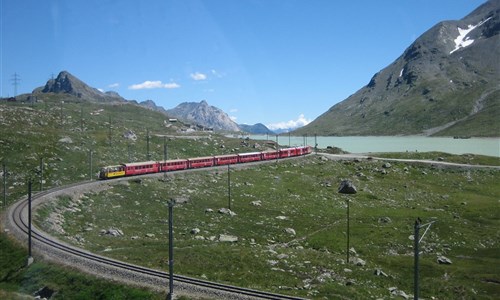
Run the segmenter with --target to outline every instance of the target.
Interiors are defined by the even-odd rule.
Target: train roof
[[[243,153],[237,154],[240,156],[244,156],[257,155],[261,154],[261,152],[251,152],[247,153]]]
[[[236,152],[235,154],[231,154],[219,155],[215,156],[215,158],[224,158],[233,157],[237,156]]]
[[[190,161],[195,160],[201,160],[208,159],[212,159],[215,157],[211,156],[205,156],[207,157],[202,157],[190,158],[186,159]]]
[[[146,165],[150,165],[157,164],[157,162],[155,161],[145,161],[147,162],[142,162],[128,163],[122,164],[127,167],[132,167]]]
[[[184,162],[188,160],[186,159],[172,159],[168,160],[164,161],[164,160],[158,162],[162,164],[164,164],[162,163],[177,162]]]

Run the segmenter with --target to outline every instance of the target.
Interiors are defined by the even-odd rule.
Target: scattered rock
[[[114,236],[114,237],[119,236],[123,236],[123,233],[120,229],[110,228],[107,230],[101,230],[101,233],[105,232],[104,233],[104,234]]]
[[[342,181],[338,190],[338,193],[345,194],[355,194],[357,193],[357,189],[356,188],[350,180],[342,180]]]
[[[379,276],[389,277],[388,276],[388,275],[380,269],[379,268],[375,269],[374,274],[374,275]]]
[[[69,137],[65,137],[60,139],[59,140],[58,142],[66,144],[72,144],[73,142],[71,138]]]
[[[54,293],[55,291],[50,288],[46,286],[44,286],[44,287],[40,289],[34,293],[34,296],[36,296],[42,299],[50,299]]]
[[[391,295],[395,296],[399,296],[403,298],[404,299],[409,299],[409,297],[405,292],[400,290],[395,287],[390,287],[389,290],[391,294]]]
[[[151,238],[155,237],[155,234],[149,233],[148,233],[144,236]]]
[[[390,223],[393,221],[388,217],[382,217],[378,219],[378,223],[383,223],[385,224]]]
[[[231,216],[235,216],[237,214],[235,213],[229,209],[225,208],[222,208],[217,211],[222,214],[226,214]]]
[[[276,219],[281,220],[285,220],[289,218],[285,216],[284,216],[277,216]]]
[[[262,204],[263,203],[259,200],[255,201],[253,201],[252,200],[251,205],[256,206],[261,206]]]
[[[219,237],[219,242],[232,242],[230,243],[238,242],[238,237],[230,235],[220,234]]]
[[[277,258],[280,259],[285,259],[289,258],[289,255],[285,254],[281,254],[277,255]]]
[[[190,233],[195,235],[199,233],[200,233],[200,229],[198,228],[195,228],[191,229]]]
[[[295,236],[296,235],[296,231],[292,228],[285,228],[284,231],[288,234]]]
[[[209,208],[208,207],[205,211],[205,213],[209,213],[213,212],[213,209]]]
[[[366,264],[366,262],[360,258],[358,257],[354,257],[350,258],[350,263],[354,264],[358,266],[365,266]]]
[[[129,130],[123,134],[123,137],[126,139],[130,140],[135,141],[137,140],[137,136],[136,135],[132,130]]]
[[[448,264],[446,265],[452,264],[452,261],[448,258],[444,256],[438,256],[437,258],[437,262],[440,264]]]
[[[393,166],[388,162],[385,163],[381,166],[385,169],[391,168]]]

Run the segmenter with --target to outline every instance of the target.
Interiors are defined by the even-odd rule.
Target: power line
[[[14,87],[14,97],[18,96],[17,95],[17,88],[19,84],[20,80],[19,74],[15,73],[12,76],[11,80]]]

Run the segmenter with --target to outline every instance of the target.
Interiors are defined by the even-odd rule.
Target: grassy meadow
[[[77,199],[63,198],[39,211],[39,224],[49,231],[53,226],[49,214],[63,215],[63,231],[55,234],[91,251],[115,258],[162,270],[168,270],[168,201],[173,198],[181,202],[174,207],[175,251],[175,273],[243,286],[317,299],[336,299],[389,298],[397,293],[413,294],[413,225],[418,216],[424,223],[435,221],[421,243],[420,294],[423,298],[450,299],[496,299],[500,294],[500,273],[494,266],[499,263],[499,217],[498,204],[500,171],[440,168],[417,164],[392,163],[388,169],[379,161],[333,161],[314,155],[309,157],[244,168],[231,168],[231,210],[237,215],[219,214],[219,209],[229,207],[227,168],[175,174],[112,184],[106,191],[86,193]],[[346,264],[346,199],[350,200],[350,257],[363,259]],[[341,179],[351,179],[359,192],[353,196],[339,195],[337,191]],[[439,264],[436,259],[441,255],[451,259],[452,265]],[[237,237],[237,242],[219,241],[221,234]],[[104,233],[112,229],[119,230],[123,235],[114,236]],[[375,275],[378,269],[383,275]]]
[[[113,184],[105,191],[85,193],[77,199],[64,197],[37,211],[37,225],[75,244],[100,254],[167,271],[167,203],[171,198],[179,200],[174,209],[175,243],[175,273],[316,299],[389,299],[400,293],[413,294],[413,224],[418,216],[425,222],[436,220],[421,243],[420,296],[427,299],[495,299],[500,297],[500,273],[496,267],[499,263],[500,171],[457,168],[436,168],[428,165],[393,163],[386,169],[381,161],[334,161],[313,156],[244,168],[231,167],[231,209],[236,215],[221,214],[218,209],[229,207],[227,168],[175,174]],[[6,165],[6,205],[27,194],[27,180],[32,178],[34,192],[95,177],[101,166],[130,161],[163,160],[164,140],[168,148],[168,159],[264,150],[263,142],[227,138],[213,133],[181,133],[185,125],[168,123],[165,116],[130,104],[103,104],[83,102],[78,98],[49,94],[38,97],[41,102],[32,104],[11,103],[0,105],[0,161]],[[26,250],[2,232],[0,236],[0,298],[19,299],[45,286],[57,291],[55,299],[88,299],[88,295],[98,295],[100,299],[130,299],[164,297],[139,289],[110,284],[40,260],[29,267],[24,266]],[[392,157],[442,160],[477,164],[500,165],[498,158],[427,153],[409,154],[387,154]],[[360,258],[359,265],[346,262],[346,199],[350,199],[350,235],[351,258]],[[338,195],[337,190],[342,179],[351,179],[359,192],[352,196]],[[437,264],[437,255],[444,255],[452,261],[451,265]],[[236,237],[238,242],[221,242],[221,235]],[[130,130],[137,136],[135,141],[123,137]],[[114,236],[105,233],[117,228],[123,235]],[[61,229],[54,226],[55,218],[63,221]],[[148,157],[147,132],[150,136]]]

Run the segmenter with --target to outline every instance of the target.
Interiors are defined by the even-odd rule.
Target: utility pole
[[[111,114],[109,117],[109,130],[108,135],[110,148],[112,145],[112,125]]]
[[[174,263],[173,250],[173,211],[174,201],[172,198],[168,203],[169,213],[169,217],[168,221],[169,231],[169,292],[167,296],[167,300],[172,300],[173,298],[173,283],[174,279],[173,270]]]
[[[317,153],[318,144],[317,143],[317,134],[314,135],[315,141],[315,152]]]
[[[44,169],[43,158],[42,156],[40,159],[40,191],[43,191],[43,173]]]
[[[29,179],[28,188],[28,249],[28,256],[27,265],[29,266],[33,262],[32,251],[32,223],[32,211],[31,207],[32,189],[32,183],[31,179]]]
[[[5,207],[7,206],[6,195],[6,177],[7,179],[6,163],[4,162],[2,163],[3,175],[3,206]]]
[[[14,97],[18,96],[17,95],[17,88],[19,84],[20,80],[19,74],[18,74],[15,72],[12,76],[11,80],[14,87]]]
[[[92,169],[92,159],[93,153],[92,149],[90,149],[89,156],[89,180],[92,180],[93,179],[92,172],[93,172]]]
[[[338,193],[343,194],[356,194],[357,190],[350,180],[343,180],[340,185],[339,190],[338,188]],[[346,264],[349,264],[349,259],[350,237],[350,225],[349,204],[349,200],[348,196],[346,200],[347,208],[347,229],[346,231],[347,235],[346,256],[346,260],[347,258]]]
[[[230,171],[230,164],[227,165],[228,169],[228,209],[231,210],[231,188]]]
[[[83,131],[83,102],[81,102],[80,107],[80,127],[82,133]]]
[[[147,159],[149,162],[150,158],[150,144],[149,144],[150,142],[149,129],[147,129]]]
[[[276,136],[276,162],[278,162],[279,158],[279,146],[278,137],[278,133]]]
[[[424,237],[427,232],[430,228],[432,224],[437,221],[432,221],[428,223],[421,225],[421,221],[418,217],[414,225],[414,300],[418,300],[419,298],[419,244]],[[419,236],[419,229],[424,228],[427,227],[423,234],[422,233],[422,237]]]
[[[167,163],[166,165],[167,157],[167,151],[166,136],[164,136],[164,144],[163,149],[164,165],[164,172],[163,170],[164,175],[164,179],[166,179]]]
[[[63,107],[64,101],[61,101],[60,104],[60,119],[61,127],[63,127],[63,117],[64,119],[63,112]]]

